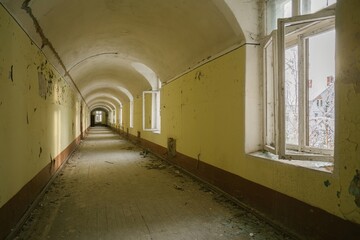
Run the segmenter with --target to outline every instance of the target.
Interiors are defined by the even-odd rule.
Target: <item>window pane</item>
[[[276,27],[277,23],[277,19],[280,18],[291,17],[292,15],[292,0],[268,0],[266,4],[267,4],[267,26],[266,26],[268,35],[272,30],[278,28]]]
[[[302,0],[301,2],[302,10],[302,14],[307,14],[316,12],[333,4],[336,3],[336,0]]]
[[[274,80],[273,75],[274,71],[273,60],[273,44],[271,41],[266,47],[264,52],[265,56],[265,93],[265,105],[266,117],[265,115],[266,126],[265,124],[266,129],[265,144],[268,146],[275,147],[275,106],[274,89]]]
[[[334,135],[335,107],[334,103],[335,97],[334,91],[335,71],[335,30],[313,36],[308,39],[308,50],[309,48],[308,63],[309,68],[308,75],[308,123],[309,127],[308,132],[308,145],[312,147],[330,149],[334,149]]]
[[[296,46],[286,49],[285,54],[285,116],[286,144],[293,144],[298,145],[299,128],[299,124],[298,97],[298,48],[299,47]]]

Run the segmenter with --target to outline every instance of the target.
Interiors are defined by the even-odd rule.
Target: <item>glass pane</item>
[[[270,32],[277,28],[277,19],[280,18],[291,17],[292,15],[292,0],[269,0],[265,3],[267,4],[266,9],[267,7],[267,27],[266,25],[267,30],[267,34],[272,33]]]
[[[285,50],[285,111],[285,120],[286,140],[286,144],[293,144],[298,145],[299,128],[299,124],[298,97],[298,47],[294,46]]]
[[[302,14],[305,14],[314,13],[333,4],[337,2],[336,0],[302,0],[301,3],[302,11],[301,9]]]
[[[308,39],[308,64],[309,68],[308,77],[308,123],[309,127],[308,132],[308,145],[312,147],[330,149],[334,149],[334,139],[335,107],[334,103],[335,97],[334,89],[335,73],[335,30],[313,36]]]
[[[265,105],[266,117],[265,115],[266,129],[265,144],[268,146],[275,147],[275,111],[274,84],[274,80],[273,75],[274,71],[273,66],[273,44],[274,43],[270,42],[265,49],[265,71],[266,76],[265,77],[265,84],[266,94],[265,98],[266,98],[265,102],[266,106]]]

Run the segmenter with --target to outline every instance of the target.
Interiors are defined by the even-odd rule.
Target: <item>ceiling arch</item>
[[[129,61],[123,59],[116,55],[99,55],[99,56],[88,59],[82,62],[70,70],[69,74],[74,78],[75,83],[83,94],[84,96],[90,87],[100,83],[103,85],[107,82],[108,86],[120,86],[126,89],[134,95],[140,94],[144,89],[150,89],[151,85],[149,81],[134,68]]]
[[[90,108],[90,112],[96,111],[97,109],[101,109],[109,113],[111,111],[109,107],[105,105],[99,104],[97,105],[95,105]]]
[[[113,95],[109,93],[99,92],[98,93],[94,93],[86,99],[89,103],[93,101],[93,100],[100,99],[105,99],[111,100],[112,104],[113,102],[115,106],[122,106],[122,102]]]
[[[90,107],[96,104],[105,104],[110,107],[111,111],[114,111],[116,108],[116,103],[113,99],[106,97],[100,97],[93,99],[88,102],[89,107],[92,108]]]
[[[17,20],[36,44],[40,47],[50,61],[64,76],[69,77],[89,106],[92,101],[91,95],[98,96],[100,92],[111,94],[121,102],[131,101],[145,90],[156,89],[159,80],[165,82],[181,74],[200,62],[207,60],[226,50],[244,43],[249,39],[253,39],[256,34],[257,26],[247,26],[244,32],[239,23],[245,21],[252,11],[256,17],[258,12],[257,1],[209,0],[156,0],[146,1],[124,0],[97,0],[77,1],[55,0],[50,1],[30,0],[0,0],[0,1]]]
[[[127,95],[119,89],[118,88],[104,87],[98,87],[96,88],[90,92],[86,92],[86,95],[84,95],[85,100],[87,101],[95,96],[111,96],[117,99],[120,105],[124,105],[122,104],[125,103],[129,101],[129,99]]]

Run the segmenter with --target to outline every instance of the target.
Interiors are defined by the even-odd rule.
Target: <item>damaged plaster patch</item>
[[[356,174],[353,178],[350,184],[349,189],[349,193],[355,197],[354,203],[360,208],[360,173],[358,169],[356,170]]]
[[[81,94],[81,93],[70,74],[69,73],[64,63],[60,57],[60,56],[52,44],[49,40],[45,35],[37,19],[34,15],[29,5],[30,5],[31,0],[24,0],[21,7],[29,16],[32,20],[37,33],[38,33],[42,41],[41,49],[42,49],[46,46],[48,46],[58,61],[60,65],[64,70],[65,72],[65,76],[68,76],[71,81],[73,85],[81,96],[82,96],[83,100],[86,101],[85,100]],[[52,75],[51,78],[53,77]],[[46,95],[45,98],[46,100]]]
[[[324,181],[324,185],[327,187],[328,187],[332,184],[331,183],[329,180],[325,180],[327,181]]]
[[[202,77],[205,76],[201,71],[197,71],[195,74],[195,79],[197,80],[201,80]]]
[[[337,198],[340,198],[341,196],[341,191],[337,191],[336,196],[337,194]]]
[[[41,157],[42,151],[42,147],[40,147],[39,152],[39,159]]]
[[[10,69],[9,76],[9,80],[11,80],[13,82],[14,81],[13,76],[13,64]]]

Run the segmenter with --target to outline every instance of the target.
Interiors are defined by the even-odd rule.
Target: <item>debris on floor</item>
[[[62,171],[48,188],[38,205],[30,215],[15,239],[37,240],[52,239],[152,239],[157,240],[180,239],[206,239],[243,240],[247,239],[266,240],[291,240],[292,238],[252,214],[239,206],[222,194],[195,179],[173,166],[136,147],[131,147],[128,142],[120,138],[108,129],[103,127],[95,127],[90,129],[88,137],[82,141],[78,150],[67,162]],[[110,168],[108,164],[113,164]]]

